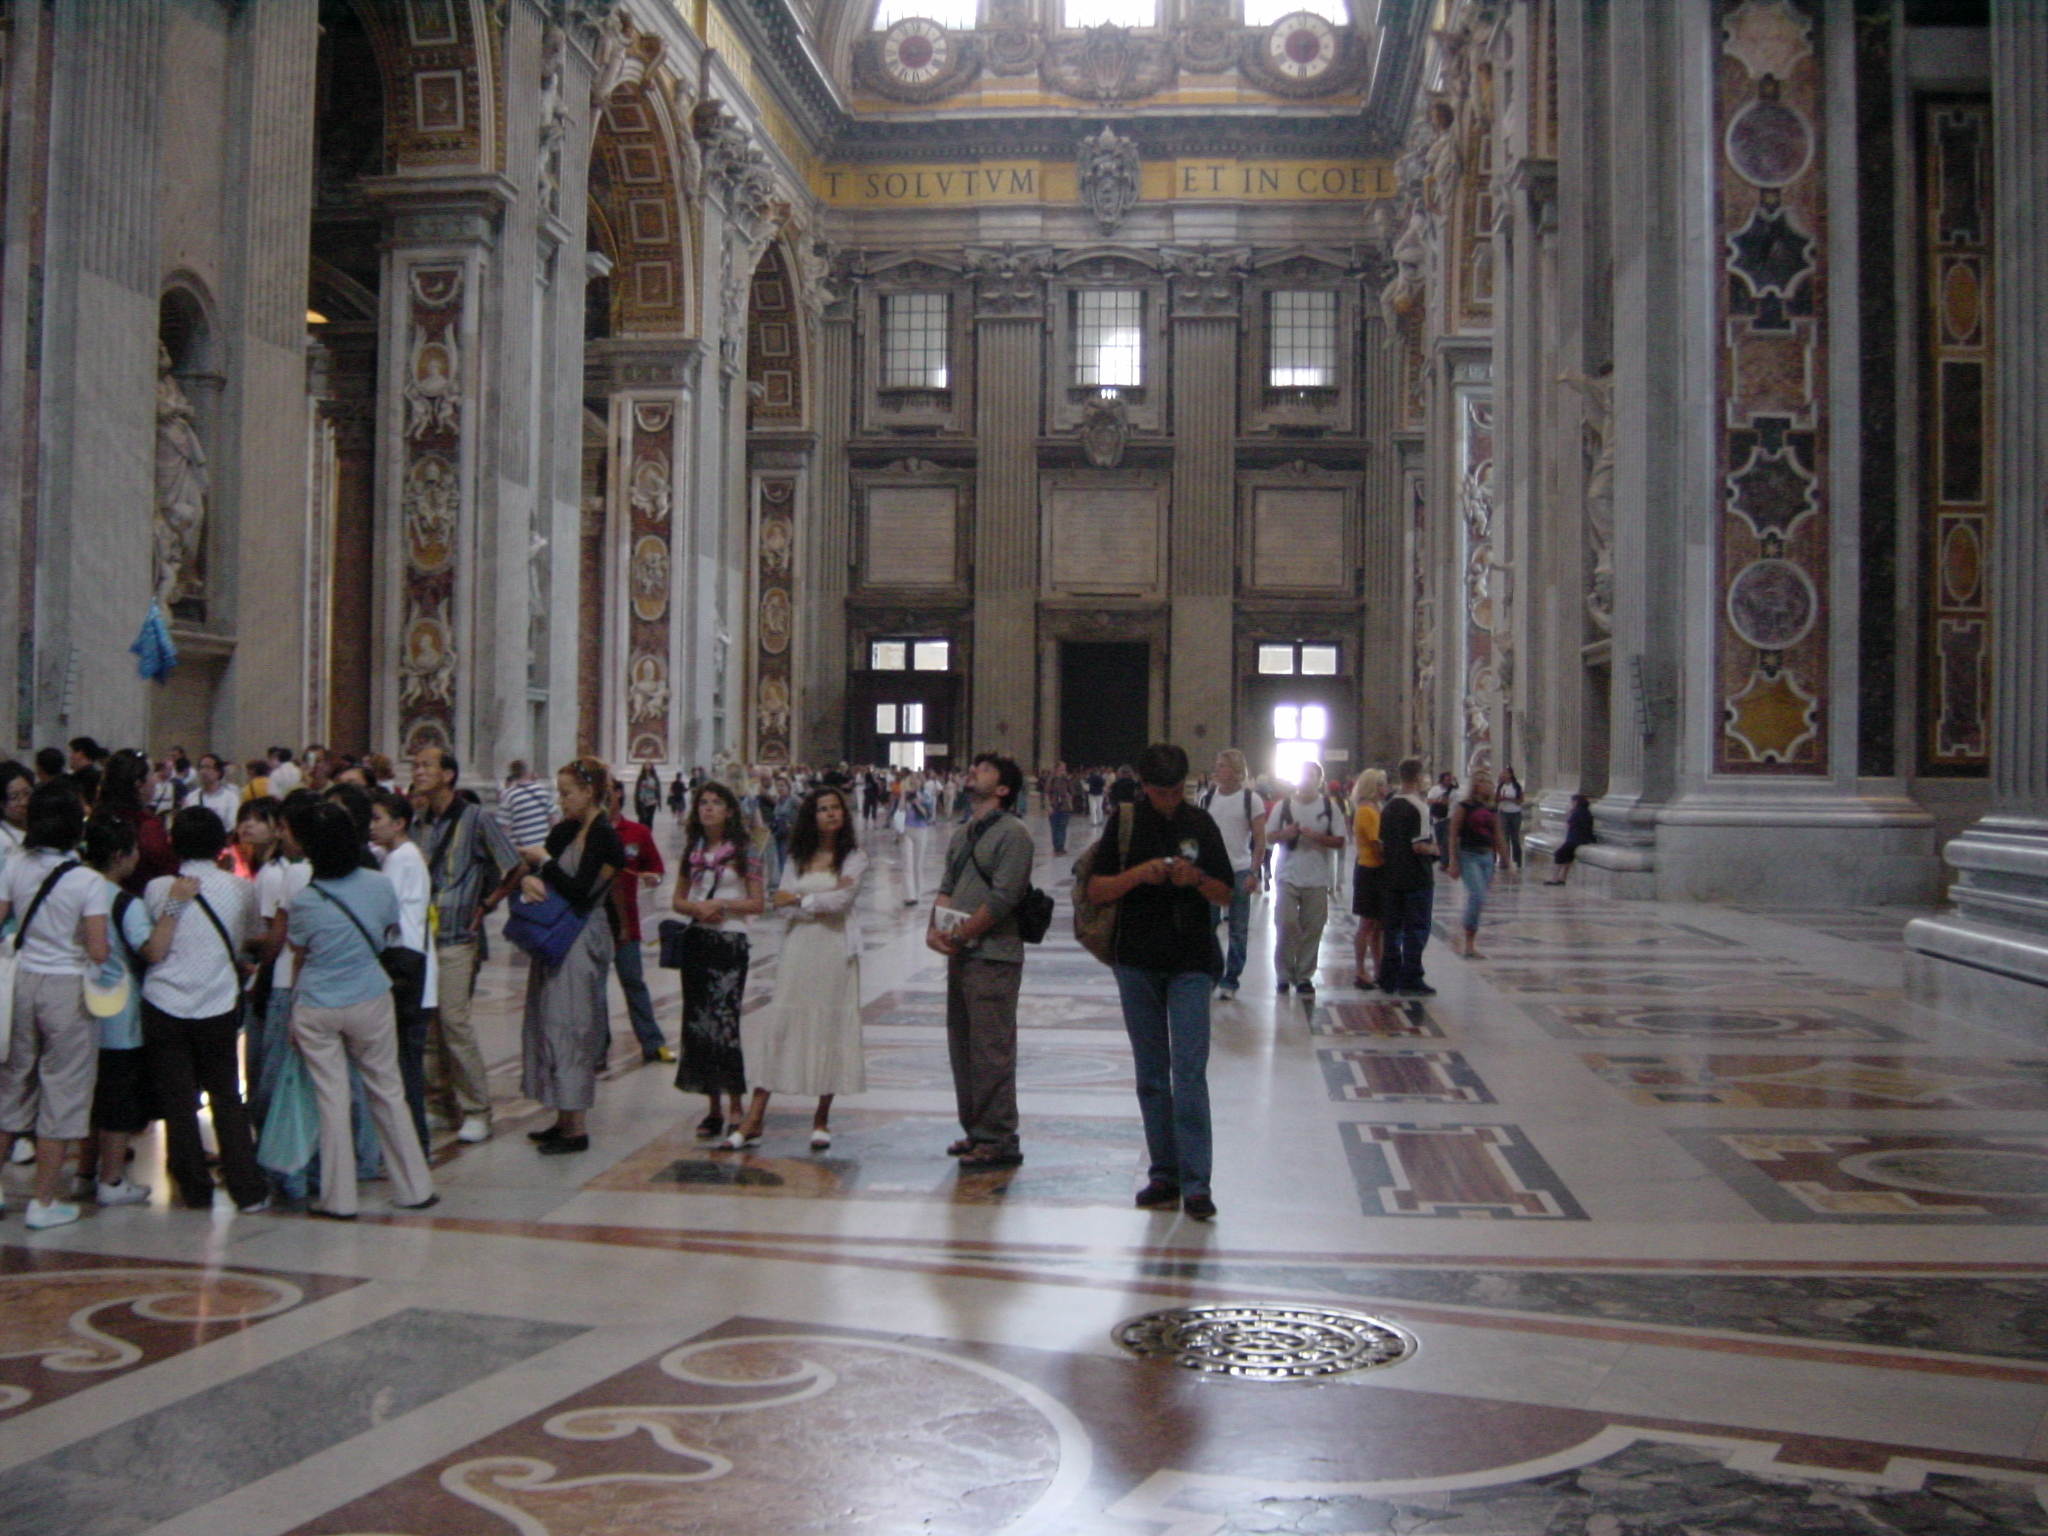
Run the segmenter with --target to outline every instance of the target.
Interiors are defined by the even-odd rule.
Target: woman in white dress
[[[789,920],[770,1004],[742,1020],[743,1056],[755,1087],[746,1117],[723,1144],[733,1151],[759,1144],[770,1094],[779,1092],[818,1096],[809,1146],[818,1152],[830,1147],[829,1112],[835,1095],[865,1089],[860,1010],[859,961],[862,938],[854,905],[869,862],[859,848],[848,798],[837,788],[822,785],[806,794],[796,814],[787,861],[771,907]]]

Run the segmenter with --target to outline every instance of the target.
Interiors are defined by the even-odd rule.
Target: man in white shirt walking
[[[1333,853],[1344,845],[1344,813],[1325,791],[1322,765],[1311,761],[1302,766],[1299,786],[1275,806],[1267,819],[1266,838],[1275,850],[1275,923],[1277,934],[1275,961],[1277,992],[1314,996],[1316,963],[1327,917]]]
[[[188,803],[203,806],[213,811],[227,828],[234,829],[241,800],[240,791],[226,782],[226,769],[221,759],[215,753],[202,753],[197,764],[197,793]]]
[[[1211,786],[1203,791],[1199,804],[1215,822],[1231,858],[1233,875],[1230,905],[1214,909],[1219,921],[1227,921],[1227,942],[1223,973],[1215,995],[1226,1001],[1236,997],[1247,956],[1250,909],[1265,851],[1265,803],[1248,782],[1246,758],[1240,749],[1228,748],[1219,753],[1211,769]]]

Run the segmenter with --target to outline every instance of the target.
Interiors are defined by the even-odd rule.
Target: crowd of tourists
[[[578,756],[547,781],[515,761],[487,807],[447,751],[428,746],[399,771],[390,758],[277,748],[237,770],[217,756],[110,751],[81,738],[0,768],[0,965],[9,1027],[0,1069],[0,1139],[34,1168],[26,1223],[40,1229],[78,1220],[81,1203],[141,1204],[152,1192],[129,1176],[132,1139],[160,1121],[173,1201],[210,1209],[220,1186],[239,1212],[299,1206],[327,1219],[355,1219],[362,1180],[388,1177],[395,1208],[420,1211],[437,1203],[428,1160],[437,1130],[469,1144],[492,1136],[492,1095],[472,1009],[490,913],[506,911],[505,937],[527,953],[520,1091],[553,1117],[528,1135],[542,1157],[586,1152],[597,1082],[612,1053],[606,996],[616,978],[643,1061],[675,1063],[675,1087],[706,1102],[697,1136],[722,1152],[759,1147],[774,1095],[813,1100],[809,1148],[830,1148],[833,1100],[865,1089],[860,1013],[861,897],[872,867],[862,841],[885,826],[896,834],[906,905],[930,905],[925,943],[947,960],[947,1037],[962,1135],[947,1149],[968,1170],[1012,1168],[1023,1160],[1016,1101],[1016,1017],[1027,945],[1044,937],[1053,903],[1033,885],[1024,772],[998,753],[949,774],[856,767],[663,780],[647,766],[628,784],[599,759]],[[1402,999],[1432,995],[1423,970],[1439,867],[1464,887],[1458,948],[1472,956],[1493,872],[1521,867],[1522,788],[1513,771],[1426,783],[1419,760],[1333,784],[1310,762],[1292,785],[1252,779],[1242,752],[1225,750],[1197,782],[1182,749],[1160,743],[1116,769],[1044,769],[1033,786],[1062,856],[1069,824],[1085,818],[1095,840],[1075,869],[1076,933],[1112,969],[1135,1060],[1150,1172],[1136,1203],[1213,1217],[1206,1070],[1209,1005],[1238,995],[1255,896],[1273,899],[1276,991],[1312,997],[1331,901],[1351,902],[1356,985]],[[681,1026],[671,1047],[646,986],[640,898],[669,877],[651,825],[665,803],[680,820],[681,853],[658,937],[660,963],[680,972]],[[755,917],[785,924],[772,996],[745,1012]],[[1554,864],[1559,881],[1592,828],[1582,799]],[[949,839],[934,891],[925,891],[927,845],[943,829]],[[213,1124],[210,1157],[198,1124],[202,1097]]]

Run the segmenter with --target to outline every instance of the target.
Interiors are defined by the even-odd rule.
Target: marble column
[[[807,382],[814,391],[818,445],[799,555],[800,577],[797,633],[798,673],[795,757],[802,762],[824,763],[838,760],[846,750],[847,628],[846,601],[852,546],[852,502],[845,445],[852,419],[856,366],[853,305],[849,297],[835,297],[817,328],[818,352]]]
[[[2048,11],[2025,0],[1993,0],[1991,26],[1996,254],[2000,279],[1996,295],[1997,496],[1987,560],[1993,586],[1994,633],[1992,739],[1993,811],[1946,846],[1946,858],[1957,869],[1953,912],[1907,925],[1906,983],[1909,999],[1943,1012],[2005,1030],[2036,1044],[2048,1038],[2048,517],[2048,217]]]
[[[1042,285],[983,282],[976,319],[976,469],[973,546],[974,630],[968,741],[949,742],[955,764],[985,750],[1012,756],[1031,773],[1040,759],[1035,721],[1037,688],[1036,617],[1039,498],[1036,445],[1043,377]]]
[[[1170,619],[1166,719],[1166,738],[1183,746],[1199,771],[1223,747],[1237,744],[1233,718],[1235,530],[1236,526],[1235,441],[1240,284],[1227,275],[1220,279],[1200,271],[1198,262],[1182,261],[1172,285],[1172,429],[1174,441],[1169,544]]]
[[[1409,576],[1404,560],[1405,478],[1392,440],[1399,418],[1401,362],[1399,338],[1390,338],[1383,320],[1375,313],[1364,319],[1361,338],[1360,407],[1363,435],[1372,447],[1364,461],[1365,485],[1361,553],[1365,576],[1362,654],[1358,668],[1360,688],[1359,742],[1354,767],[1383,766],[1390,772],[1407,750],[1403,720],[1406,668],[1402,665],[1412,611],[1405,599]]]

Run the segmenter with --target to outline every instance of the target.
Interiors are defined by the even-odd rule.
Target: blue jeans
[[[1482,853],[1461,855],[1459,863],[1459,878],[1465,892],[1462,925],[1468,933],[1476,932],[1479,926],[1482,909],[1494,872],[1494,858],[1490,849]]]
[[[1216,922],[1228,922],[1225,965],[1220,985],[1227,987],[1237,987],[1247,958],[1252,888],[1255,881],[1255,871],[1233,872],[1232,896],[1228,906],[1213,907]]]
[[[1050,811],[1048,818],[1051,832],[1052,850],[1055,856],[1064,855],[1066,848],[1066,837],[1069,818],[1069,812],[1062,810]]]
[[[1202,971],[1170,972],[1117,965],[1114,970],[1135,1065],[1138,1098],[1150,1158],[1149,1178],[1178,1186],[1184,1196],[1208,1195],[1211,1185],[1212,1133],[1206,1071],[1209,1049],[1209,998],[1214,979]]]
[[[1522,868],[1524,855],[1523,838],[1523,813],[1519,811],[1501,811],[1499,815],[1505,841],[1514,867],[1518,870]]]
[[[1383,961],[1380,972],[1382,991],[1395,992],[1416,988],[1424,983],[1422,955],[1429,938],[1433,912],[1434,885],[1416,891],[1386,891],[1383,924]]]
[[[644,979],[644,955],[642,943],[625,938],[615,948],[614,964],[627,1004],[632,1028],[644,1054],[654,1052],[667,1043],[655,1016],[650,995]]]

